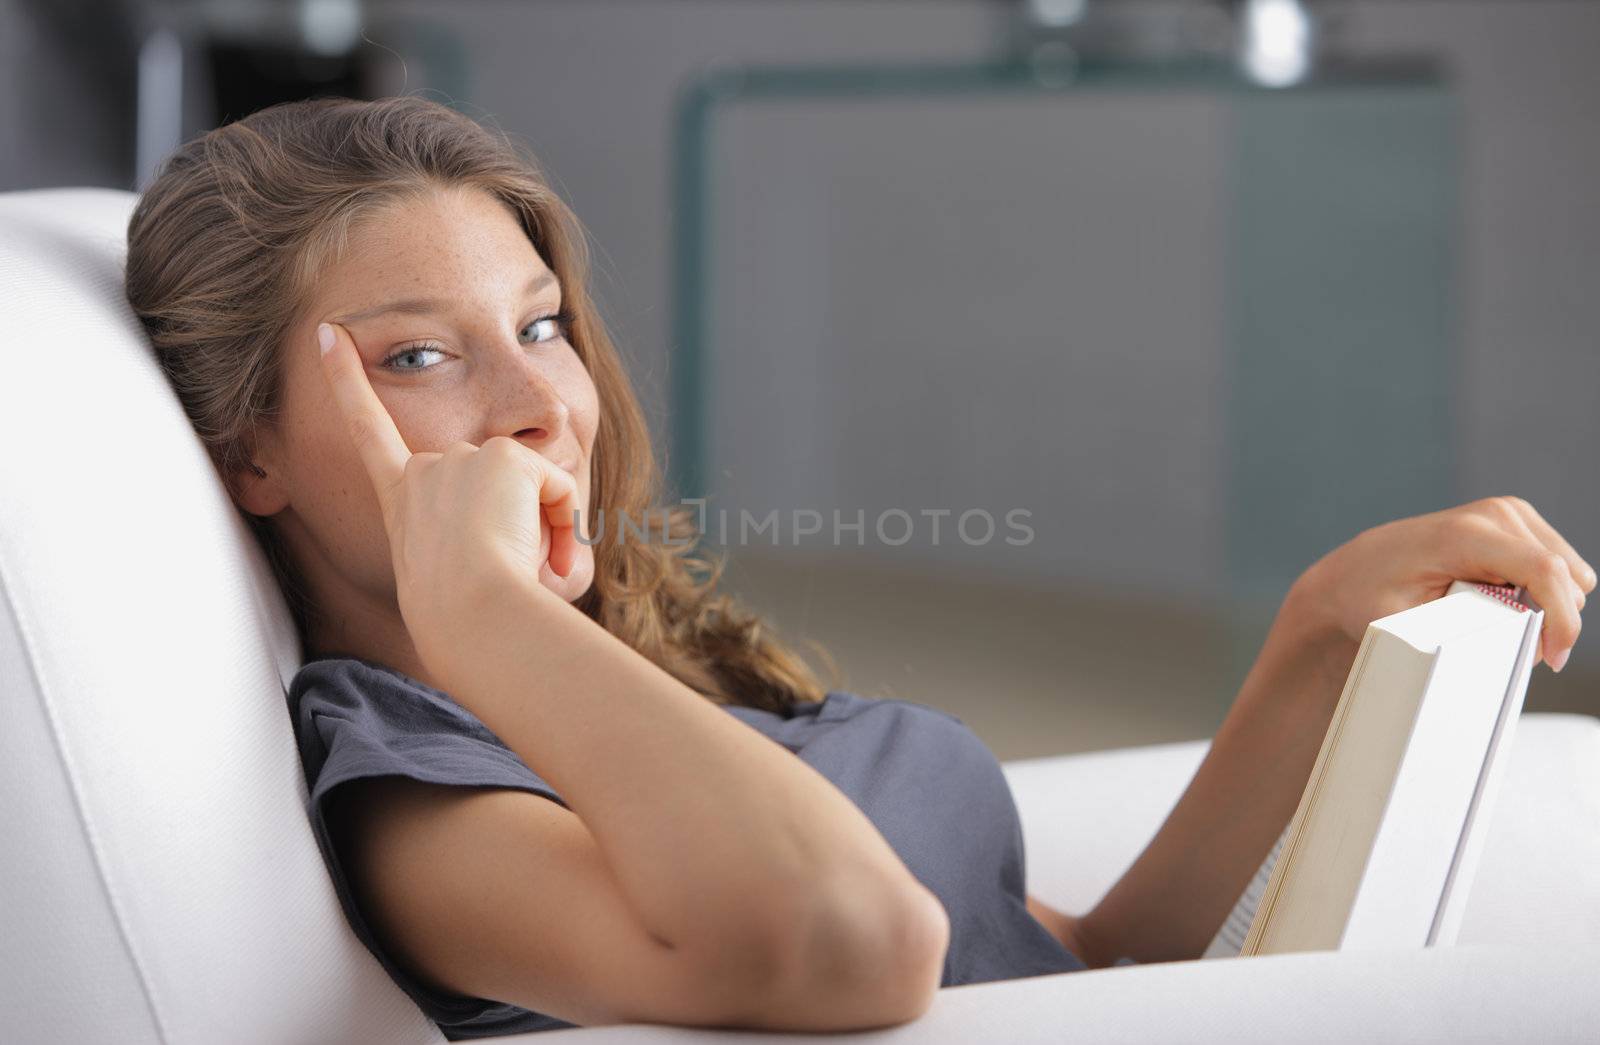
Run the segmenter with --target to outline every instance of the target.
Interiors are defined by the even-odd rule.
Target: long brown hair
[[[785,711],[796,701],[821,699],[823,688],[804,661],[716,588],[723,564],[696,552],[694,515],[681,506],[645,512],[660,500],[660,478],[642,413],[618,354],[587,291],[587,240],[574,214],[550,189],[533,157],[511,140],[444,106],[412,95],[370,101],[327,99],[279,104],[208,132],[177,149],[139,200],[128,227],[126,294],[154,344],[158,359],[225,482],[251,464],[252,434],[275,423],[280,405],[282,346],[321,266],[339,253],[355,220],[381,206],[439,185],[481,188],[510,207],[561,286],[572,319],[570,340],[597,387],[601,415],[591,467],[591,510],[604,512],[604,531],[595,547],[595,582],[575,605],[631,647],[713,701]],[[303,642],[315,611],[271,520],[247,515],[288,600]],[[666,541],[623,540],[623,519],[668,521]]]

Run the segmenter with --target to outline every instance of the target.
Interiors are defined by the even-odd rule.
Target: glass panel
[[[1286,91],[1251,90],[1212,67],[1081,70],[1072,85],[1043,84],[1012,67],[898,70],[793,70],[719,75],[689,92],[678,132],[678,296],[672,472],[681,492],[710,494],[709,537],[739,543],[740,509],[779,521],[746,542],[835,552],[834,509],[866,532],[841,531],[845,552],[1057,584],[1085,581],[1271,606],[1293,576],[1328,548],[1377,521],[1445,505],[1453,494],[1449,415],[1455,104],[1449,90],[1427,74],[1357,74]],[[1005,516],[1028,510],[1026,544]]]

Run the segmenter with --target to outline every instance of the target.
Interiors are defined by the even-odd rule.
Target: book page
[[[1267,926],[1270,922],[1289,867],[1303,834],[1303,829],[1320,782],[1325,776],[1331,756],[1343,727],[1354,705],[1355,695],[1365,671],[1378,633],[1370,625],[1365,633],[1336,706],[1329,726],[1296,810],[1280,841],[1281,847],[1239,954],[1248,956],[1257,953]]]
[[[1276,863],[1285,846],[1293,825],[1292,821],[1285,828],[1251,880],[1246,886],[1230,913],[1202,955],[1202,959],[1239,956],[1242,952],[1250,929]]]
[[[1377,630],[1361,673],[1320,779],[1313,784],[1307,811],[1283,867],[1279,887],[1257,943],[1256,953],[1339,949],[1384,818],[1391,791],[1411,739],[1418,711],[1435,659],[1385,631]]]

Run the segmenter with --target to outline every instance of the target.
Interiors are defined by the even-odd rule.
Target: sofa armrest
[[[1558,948],[1576,944],[1600,945],[1600,754],[1600,720],[1586,715],[1534,713],[1522,715],[1463,922],[1459,942]],[[1019,808],[1026,840],[1028,888],[1048,903],[1077,914],[1090,908],[1137,856],[1173,807],[1206,752],[1206,742],[1188,742],[1013,762],[1005,766]]]
[[[1116,968],[949,988],[939,992],[930,1011],[914,1022],[882,1031],[822,1036],[725,1031],[716,1038],[727,1045],[771,1045],[815,1038],[839,1045],[858,1042],[958,1045],[979,1041],[1017,1043],[1182,1041],[1243,1043],[1318,1042],[1432,1042],[1491,1041],[1588,1042],[1600,1023],[1600,993],[1592,989],[1600,947],[1575,948],[1561,953],[1509,947],[1465,946],[1408,951],[1298,954]],[[567,1037],[664,1045],[704,1041],[705,1032],[650,1024],[557,1031],[499,1039],[529,1045]]]
[[[1197,769],[1210,745],[1205,740],[1012,761],[1003,765],[1018,808],[1024,834],[1028,888],[1048,904],[1078,914],[1090,908],[1121,875],[1157,831]]]
[[[1450,948],[1282,955],[1136,966],[947,988],[918,1022],[878,1032],[826,1036],[829,1041],[965,1043],[970,1041],[1055,1042],[1066,1039],[1117,1042],[1164,1040],[1247,1042],[1589,1041],[1600,1024],[1600,993],[1593,990],[1593,971],[1600,956],[1600,770],[1600,720],[1576,715],[1529,714],[1521,720],[1458,946]],[[1207,751],[1204,741],[1006,763],[1027,839],[1030,890],[1069,910],[1086,910],[1135,858],[1170,810]],[[639,1025],[562,1031],[558,1034],[643,1042],[699,1041],[703,1031]],[[810,1036],[737,1033],[718,1036],[732,1044],[790,1041]]]

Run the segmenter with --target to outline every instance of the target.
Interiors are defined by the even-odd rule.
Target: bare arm
[[[1144,962],[1196,957],[1203,951],[1290,818],[1317,753],[1354,648],[1297,641],[1282,615],[1190,785],[1152,842],[1092,911],[1079,917],[1062,912],[1029,895],[1029,912],[1091,968],[1106,967],[1123,955]],[[1299,686],[1291,696],[1283,686]]]
[[[867,955],[936,990],[948,926],[936,897],[915,879],[864,814],[816,770],[687,688],[538,583],[505,578],[455,617],[461,622],[444,643],[471,653],[443,658],[449,690],[567,799],[650,936],[674,948],[716,950],[753,933],[791,942],[807,961]],[[886,939],[902,943],[909,936],[921,944],[900,956],[877,953]]]
[[[398,776],[347,783],[329,796],[329,825],[369,920],[392,956],[433,989],[503,1001],[581,1025],[641,1022],[808,1031],[851,1030],[903,1022],[924,1011],[928,972],[908,976],[898,955],[925,953],[929,940],[891,941],[875,961],[840,939],[830,961],[815,960],[799,976],[780,967],[787,955],[753,933],[706,933],[699,947],[676,947],[648,933],[585,825],[575,814],[544,798],[511,789],[442,787]]]
[[[1100,902],[1073,925],[1086,963],[1101,968],[1126,955],[1144,963],[1195,957],[1202,952],[1292,816],[1314,762],[1356,647],[1347,638],[1309,635],[1295,628],[1296,615],[1280,613],[1259,656],[1193,779],[1153,840]]]
[[[359,894],[405,963],[456,992],[506,999],[558,1016],[838,1028],[905,1021],[927,1009],[938,986],[950,927],[941,903],[913,876],[863,813],[813,768],[695,693],[539,583],[541,527],[550,526],[549,566],[559,573],[572,568],[578,505],[575,479],[511,437],[451,445],[444,453],[411,453],[369,382],[346,330],[323,325],[323,370],[377,494],[389,540],[399,609],[419,658],[434,679],[562,794],[570,812],[541,798],[379,782],[355,786],[338,815],[336,844],[348,852]]]

